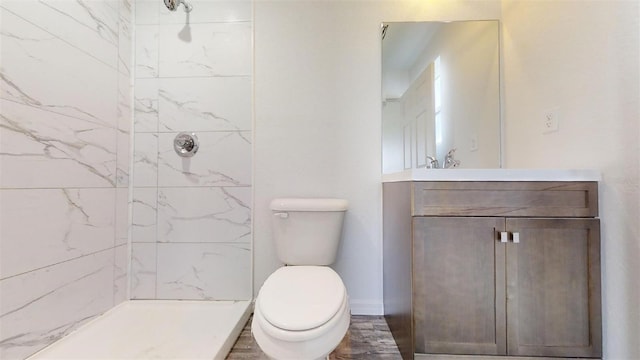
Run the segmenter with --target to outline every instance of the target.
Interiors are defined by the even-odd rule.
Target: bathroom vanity
[[[601,354],[600,226],[598,216],[598,173],[586,170],[455,170],[416,170],[384,176],[383,192],[384,230],[384,300],[385,316],[404,359],[448,359],[447,355],[475,355],[481,359],[504,356],[559,358],[600,358]]]

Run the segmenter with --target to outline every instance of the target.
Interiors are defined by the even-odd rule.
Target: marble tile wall
[[[182,6],[174,12],[168,11],[161,1],[137,0],[136,5],[134,126],[135,130],[133,176],[131,294],[133,299],[198,299],[237,300],[250,299],[252,295],[251,280],[252,90],[252,6],[250,1],[190,1],[194,9],[187,15]],[[177,156],[173,149],[173,138],[180,131],[196,132],[200,142],[199,152],[193,157],[186,159]]]
[[[0,359],[23,359],[65,335],[87,321],[128,298],[129,175],[133,102],[131,77],[132,61],[133,0],[1,0],[0,5],[0,321]]]

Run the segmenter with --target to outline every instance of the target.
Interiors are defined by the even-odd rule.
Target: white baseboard
[[[352,315],[383,315],[384,311],[383,307],[383,303],[380,301],[360,300],[356,299],[350,299],[350,306]]]

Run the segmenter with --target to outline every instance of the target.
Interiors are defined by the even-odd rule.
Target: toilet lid
[[[257,301],[262,316],[272,325],[285,330],[295,331],[308,330],[323,325],[336,315],[342,304],[346,293],[343,283],[337,273],[329,267],[319,266],[286,266],[275,271],[265,282],[260,291]]]

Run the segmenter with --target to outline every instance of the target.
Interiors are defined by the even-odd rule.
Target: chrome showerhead
[[[192,6],[188,3],[183,0],[164,0],[164,3],[167,8],[171,11],[176,11],[180,4],[181,3],[183,4],[185,8],[185,12],[189,12],[192,10]]]

